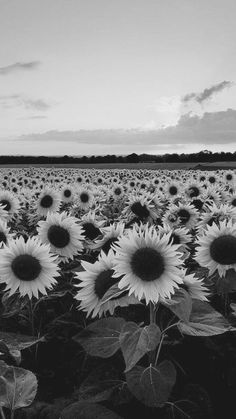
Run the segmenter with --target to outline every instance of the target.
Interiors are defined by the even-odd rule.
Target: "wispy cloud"
[[[27,110],[28,109],[41,111],[45,111],[47,110],[51,107],[48,103],[41,99],[34,100],[26,98],[23,98],[22,100],[23,104]]]
[[[40,64],[40,61],[33,61],[29,62],[17,62],[6,66],[0,67],[0,75],[4,76],[9,74],[21,71],[28,71],[36,69]]]
[[[182,103],[187,103],[191,101],[195,101],[200,104],[201,104],[207,100],[211,99],[214,95],[224,90],[224,89],[232,87],[234,83],[230,81],[221,81],[223,82],[214,85],[208,88],[205,88],[202,92],[198,93],[193,92],[185,95],[182,99]]]
[[[22,107],[28,110],[40,111],[44,112],[51,108],[51,105],[44,100],[42,99],[34,99],[23,96],[25,95],[17,94],[13,94],[11,95],[4,95],[0,96],[0,105],[1,107],[6,109],[18,107]]]

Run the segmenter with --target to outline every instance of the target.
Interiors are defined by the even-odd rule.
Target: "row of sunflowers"
[[[230,359],[235,350],[236,279],[236,174],[233,170],[211,171],[124,170],[15,168],[2,168],[0,174],[0,289],[1,294],[0,317],[0,415],[4,418],[47,418],[130,418],[135,410],[137,419],[142,416],[169,418],[214,418],[221,414],[218,398],[211,394],[212,382],[216,394],[225,381],[226,367],[222,360],[226,355]],[[224,396],[229,406],[233,399],[230,395],[236,388],[236,377],[232,373],[230,390]],[[219,384],[215,371],[221,364]],[[204,385],[202,380],[211,377],[210,384]]]

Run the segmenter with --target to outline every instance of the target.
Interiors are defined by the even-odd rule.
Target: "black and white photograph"
[[[0,419],[233,419],[236,414],[236,58],[236,0],[0,0]]]

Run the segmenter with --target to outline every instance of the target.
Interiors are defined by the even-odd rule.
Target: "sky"
[[[2,155],[90,155],[144,153],[152,154],[197,152],[201,150],[222,151],[236,151],[236,4],[235,0],[0,0],[0,146]]]

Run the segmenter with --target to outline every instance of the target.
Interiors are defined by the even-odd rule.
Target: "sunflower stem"
[[[33,300],[29,299],[28,310],[29,316],[29,320],[31,327],[31,334],[33,337],[35,333],[34,322],[34,313],[32,301]]]
[[[0,407],[0,411],[1,417],[2,419],[6,419],[6,417],[2,407]]]
[[[156,320],[155,317],[156,317],[155,314],[155,306],[153,302],[151,302],[149,303],[150,317],[150,324],[155,323],[156,323],[155,320]]]
[[[154,303],[150,301],[149,304],[149,311],[150,317],[149,322],[150,320],[150,325],[152,324],[156,324],[156,312]],[[150,364],[153,364],[155,360],[155,350],[153,350],[149,352],[149,360]]]
[[[160,344],[159,342],[158,348],[155,359],[155,361],[154,365],[156,366],[158,361],[162,345],[165,338],[165,333],[163,333],[161,337]]]

